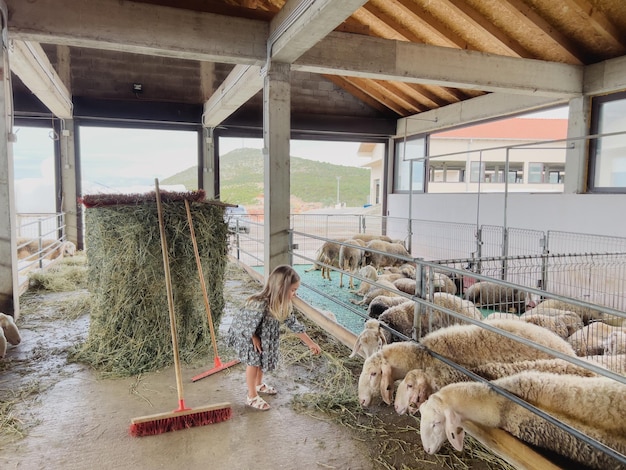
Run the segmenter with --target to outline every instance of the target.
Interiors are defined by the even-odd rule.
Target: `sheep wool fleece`
[[[265,372],[274,370],[278,364],[279,352],[280,322],[270,314],[264,302],[256,302],[248,305],[236,313],[228,332],[227,344],[234,349],[240,361],[247,365],[259,367]],[[283,322],[293,333],[301,333],[306,331],[306,327],[298,321],[293,313]],[[252,340],[253,333],[261,338],[262,353],[255,351]]]

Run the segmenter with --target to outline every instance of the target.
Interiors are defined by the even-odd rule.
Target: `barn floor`
[[[172,411],[177,405],[176,379],[173,368],[129,378],[115,379],[102,378],[84,365],[66,362],[69,347],[87,337],[89,317],[84,315],[74,319],[66,318],[63,310],[48,306],[78,294],[70,293],[37,293],[34,299],[42,305],[35,313],[23,314],[18,323],[22,336],[22,344],[10,348],[0,367],[0,404],[10,418],[0,426],[0,469],[139,469],[172,468],[293,469],[298,467],[328,469],[351,469],[416,468],[434,470],[454,467],[461,459],[454,455],[432,457],[425,461],[401,450],[390,461],[381,458],[382,449],[393,445],[385,442],[375,445],[360,434],[320,414],[314,415],[296,411],[291,399],[316,386],[297,366],[287,365],[270,374],[267,379],[282,392],[268,399],[273,408],[265,413],[244,407],[245,388],[244,366],[238,365],[193,383],[190,378],[213,367],[213,362],[194,367],[183,366],[184,399],[190,408],[225,402],[232,404],[232,419],[220,423],[148,437],[135,438],[128,435],[130,418]],[[221,332],[226,330],[232,313],[256,287],[252,282],[227,276],[225,293],[226,309],[220,327]],[[415,418],[397,416],[388,406],[370,410],[395,426],[394,442],[403,430],[420,448]],[[470,458],[465,468],[488,469],[511,468],[494,459],[484,460]],[[224,362],[231,358],[221,355]]]

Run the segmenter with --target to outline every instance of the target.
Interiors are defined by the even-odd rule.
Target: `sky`
[[[197,137],[195,133],[186,131],[81,127],[80,132],[81,139],[80,147],[83,176],[83,193],[120,191],[114,188],[124,187],[126,192],[137,192],[149,190],[154,187],[154,178],[162,179],[196,165]],[[54,212],[54,140],[59,138],[48,129],[42,128],[16,127],[17,141],[13,146],[16,199],[17,212]],[[333,142],[292,140],[290,144],[290,154],[295,157],[347,166],[359,167],[368,160],[357,155],[360,142]],[[262,149],[263,139],[233,138],[220,138],[220,151],[222,155],[234,149],[244,147]],[[533,114],[528,117],[567,118],[567,107]]]

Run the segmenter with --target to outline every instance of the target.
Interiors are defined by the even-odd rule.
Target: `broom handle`
[[[170,324],[176,376],[179,407],[177,411],[181,411],[185,409],[183,393],[183,386],[178,346],[176,323],[170,272],[169,265],[168,249],[166,240],[165,231],[158,178],[155,178],[155,184],[157,208],[164,267]]]
[[[218,353],[214,328],[212,318],[211,309],[209,301],[202,268],[201,261],[197,244],[189,202],[186,198],[185,200],[185,204],[188,222],[190,229],[191,237],[201,286],[206,310],[207,314],[214,352],[215,357],[218,358]]]

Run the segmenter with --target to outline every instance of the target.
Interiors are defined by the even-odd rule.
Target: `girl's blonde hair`
[[[291,300],[289,296],[292,285],[300,282],[300,277],[296,271],[289,265],[280,265],[275,268],[269,276],[265,285],[262,291],[251,296],[247,302],[265,302],[271,315],[279,321],[285,320],[291,313],[293,308]]]

